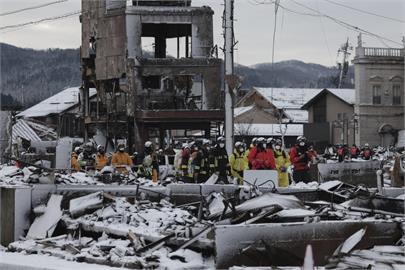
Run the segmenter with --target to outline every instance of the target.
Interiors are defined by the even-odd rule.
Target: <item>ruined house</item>
[[[98,129],[103,129],[110,138],[126,137],[128,145],[141,149],[144,141],[153,139],[161,145],[176,131],[201,130],[205,137],[211,137],[213,129],[223,122],[224,114],[221,104],[221,72],[222,60],[217,58],[217,50],[213,43],[213,10],[209,7],[191,7],[191,1],[135,1],[99,0],[91,1],[83,0],[81,20],[82,26],[82,42],[81,51],[83,84],[81,94],[84,100],[88,100],[88,90],[93,87],[97,89],[97,102],[95,116],[91,114],[87,101],[83,103],[82,112],[86,128],[86,137],[90,137]],[[166,53],[170,48],[174,48],[174,53]]]

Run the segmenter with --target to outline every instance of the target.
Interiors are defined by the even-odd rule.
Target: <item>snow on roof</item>
[[[21,117],[39,117],[46,116],[50,114],[57,114],[63,112],[79,103],[79,87],[74,87],[72,88],[68,88],[31,107],[21,112],[16,116]],[[91,88],[89,92],[90,97],[96,94],[96,89]]]
[[[285,136],[299,136],[303,135],[303,124],[295,124],[281,125],[281,129],[279,124],[252,124],[238,123],[234,125],[235,135],[241,135],[264,136],[281,136],[281,130],[285,132]]]
[[[349,104],[355,104],[355,89],[325,89],[341,99]]]
[[[306,103],[314,97],[324,89],[302,88],[264,88],[254,87],[257,91],[271,103],[279,109],[299,109]]]
[[[304,110],[292,109],[287,109],[286,108],[285,113],[288,117],[290,119],[294,122],[297,123],[304,123],[308,122],[308,111]]]
[[[255,106],[249,106],[245,107],[235,107],[234,110],[234,117],[236,117],[245,113],[246,112],[247,112],[253,108]]]

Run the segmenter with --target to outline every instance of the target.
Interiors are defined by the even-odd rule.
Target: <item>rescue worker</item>
[[[193,178],[195,183],[202,183],[209,179],[209,175],[210,168],[209,165],[209,155],[207,147],[207,144],[204,144],[199,148],[197,144],[195,142],[195,150],[194,155],[192,154],[193,159],[192,163],[193,169]]]
[[[305,137],[301,136],[297,137],[296,145],[291,149],[290,154],[290,160],[294,167],[293,174],[293,178],[295,182],[301,182],[307,183],[311,181],[309,173],[310,163],[313,157],[309,151],[308,153],[308,145]]]
[[[373,150],[370,147],[368,143],[367,142],[364,146],[364,147],[361,153],[361,157],[365,160],[370,160],[374,154]]]
[[[225,183],[225,184],[229,184],[228,178],[231,174],[231,167],[229,163],[229,159],[225,146],[225,138],[221,136],[217,140],[217,142],[214,154],[215,158],[215,169],[218,174],[219,178],[219,181],[221,181]]]
[[[248,166],[248,160],[246,155],[245,154],[245,148],[243,143],[239,141],[235,143],[234,148],[233,154],[229,157],[229,161],[231,170],[231,173],[234,178],[237,178],[240,185],[243,185],[243,174],[245,169],[246,171],[249,167]]]
[[[353,158],[358,158],[359,154],[360,154],[360,149],[355,145],[357,144],[353,144],[350,149],[350,157]]]
[[[339,144],[337,148],[337,154],[338,160],[339,162],[343,162],[345,158],[346,154],[346,153],[345,149],[343,145]]]
[[[269,137],[266,142],[266,149],[270,149],[272,150],[275,148],[273,148],[275,143],[275,139],[271,137]]]
[[[142,166],[143,170],[143,175],[147,178],[151,179],[153,182],[157,182],[159,174],[159,158],[154,149],[154,145],[151,141],[147,141],[146,143],[145,141],[144,155],[145,155]]]
[[[211,140],[206,139],[202,141],[206,144],[206,148],[208,153],[209,173],[207,174],[211,175],[217,172],[216,165],[216,160],[217,144],[214,145]]]
[[[266,150],[266,146],[265,139],[261,137],[261,138],[257,139],[257,143],[255,147],[251,150],[249,154],[248,159],[251,165],[251,169],[254,170],[272,170],[276,169],[275,161],[273,151],[268,151]]]
[[[125,145],[121,143],[120,143],[117,148],[118,151],[115,152],[112,157],[112,161],[111,162],[113,167],[120,173],[124,174],[128,174],[129,173],[129,169],[133,166],[133,163],[131,158],[127,152],[125,152]]]
[[[288,172],[287,173],[288,168],[291,164],[289,155],[288,154],[282,147],[282,141],[278,139],[278,140],[275,141],[274,146],[274,156],[276,164],[276,167],[278,174],[279,187],[286,187],[289,185],[289,181]]]
[[[81,148],[79,147],[75,147],[74,151],[71,154],[71,169],[77,172],[81,170],[81,167],[78,161],[78,155],[80,154],[81,150]]]
[[[105,150],[103,146],[102,145],[98,145],[97,148],[97,152],[95,160],[96,164],[96,170],[97,170],[101,171],[108,163],[108,158],[105,152]]]
[[[251,143],[245,153],[246,157],[248,157],[250,153],[251,150],[256,147],[257,143],[257,139],[259,138],[254,137],[251,142]],[[248,160],[248,165],[250,169],[252,166],[249,159]]]
[[[90,142],[89,142],[85,144],[84,143],[83,150],[79,155],[78,157],[78,161],[82,169],[88,170],[89,169],[95,169],[95,156],[93,153],[93,144]]]
[[[189,162],[191,155],[191,151],[190,146],[186,143],[187,144],[183,144],[181,155],[181,160],[180,164],[181,176],[184,182],[190,182],[191,178],[190,172],[189,169]]]

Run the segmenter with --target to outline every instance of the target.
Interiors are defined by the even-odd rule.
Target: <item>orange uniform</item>
[[[108,158],[106,154],[97,153],[96,158],[96,168],[97,170],[101,170],[106,166],[108,162]]]
[[[119,151],[115,153],[114,153],[112,157],[112,166],[116,168],[120,173],[124,173],[127,174],[128,172],[125,166],[130,166],[130,168],[133,164],[132,160],[128,153],[124,152],[119,152]]]

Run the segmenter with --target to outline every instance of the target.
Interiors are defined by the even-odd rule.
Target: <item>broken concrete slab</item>
[[[72,217],[76,217],[79,216],[87,211],[91,210],[95,210],[102,207],[103,205],[103,198],[104,200],[103,192],[98,192],[77,198],[70,200],[69,207],[69,211]]]
[[[55,229],[58,223],[62,216],[61,204],[63,197],[62,195],[58,195],[52,194],[47,204],[44,214],[36,218],[30,228],[27,234],[27,238],[32,239],[43,239],[52,236]]]

